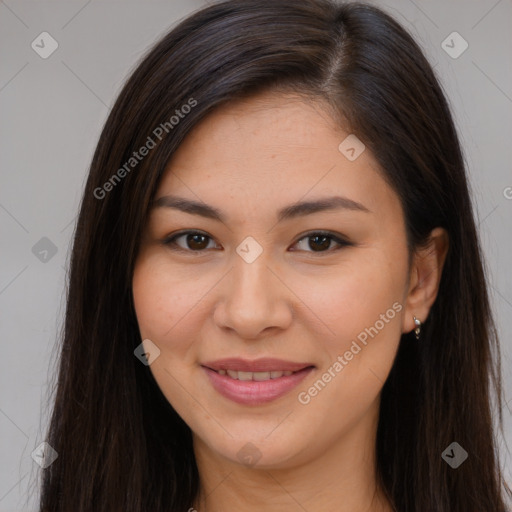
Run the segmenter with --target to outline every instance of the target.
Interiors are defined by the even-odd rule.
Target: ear
[[[412,316],[416,316],[423,324],[427,318],[431,307],[437,296],[443,268],[448,250],[449,242],[449,238],[445,229],[437,227],[430,234],[427,246],[421,248],[414,253],[409,276],[409,283],[404,312],[402,319],[402,332],[406,333],[411,331],[416,327]]]

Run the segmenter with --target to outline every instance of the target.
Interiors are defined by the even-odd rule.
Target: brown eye
[[[330,232],[312,232],[298,240],[294,245],[296,246],[302,243],[303,245],[299,250],[312,253],[331,253],[344,247],[353,245],[352,243]],[[212,248],[209,244],[213,239],[209,236],[201,232],[195,231],[185,231],[167,237],[162,243],[173,250],[192,253],[200,253]],[[333,250],[332,246],[333,242],[338,245]]]
[[[353,244],[331,233],[315,232],[302,237],[296,244],[297,245],[304,241],[308,241],[299,249],[307,252],[314,252],[318,253],[333,252],[344,246],[351,246]],[[333,241],[339,246],[333,250],[329,250]]]
[[[191,252],[202,252],[208,248],[209,241],[213,241],[209,236],[197,231],[188,231],[179,233],[165,239],[162,244],[170,246],[173,250],[181,250]],[[178,244],[178,240],[182,240],[184,241]]]
[[[204,249],[208,246],[207,239],[208,237],[204,236],[206,235],[196,234],[188,234],[190,235],[185,235],[186,245],[190,248],[194,250],[199,250]]]
[[[321,251],[329,248],[331,244],[332,238],[323,235],[319,236],[315,235],[316,236],[308,237],[309,241],[309,246],[313,251],[317,251],[319,250]]]

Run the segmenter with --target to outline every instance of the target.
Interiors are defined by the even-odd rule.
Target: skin
[[[440,228],[433,229],[430,246],[414,254],[409,268],[404,219],[399,198],[381,176],[377,162],[367,148],[355,161],[349,161],[337,148],[349,133],[337,126],[321,103],[291,95],[267,93],[228,104],[209,115],[189,134],[171,160],[155,198],[171,194],[215,206],[227,217],[225,223],[165,207],[153,208],[144,235],[133,275],[133,296],[142,340],[150,339],[161,352],[149,367],[164,395],[193,431],[194,449],[201,479],[201,493],[194,507],[200,512],[277,510],[281,512],[304,510],[309,512],[392,511],[375,480],[375,442],[381,390],[391,368],[402,334],[414,329],[413,315],[424,322],[436,297],[448,245],[447,233]],[[200,363],[231,356],[252,359],[271,357],[314,364],[316,369],[294,390],[265,405],[241,405],[222,396],[212,387]],[[298,400],[299,392],[307,391],[348,349],[361,332],[373,325],[397,302],[402,309],[380,329],[325,387],[305,405]],[[338,194],[363,204],[370,212],[334,209],[276,222],[276,210],[295,202],[326,197]],[[248,235],[255,239],[264,252],[249,264],[235,250]],[[189,241],[185,235],[176,241],[182,253],[163,243],[167,236],[186,229],[203,231],[209,238]],[[324,229],[353,243],[341,247],[333,240],[323,248],[306,236]],[[251,442],[257,463],[244,464],[239,457]]]

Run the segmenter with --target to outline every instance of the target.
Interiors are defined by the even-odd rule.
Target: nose
[[[252,263],[248,263],[236,254],[233,268],[224,279],[220,289],[220,297],[216,304],[214,315],[215,322],[221,329],[234,331],[242,339],[258,339],[272,331],[283,330],[289,326],[293,317],[293,294],[287,286],[279,271],[270,266],[263,254]]]

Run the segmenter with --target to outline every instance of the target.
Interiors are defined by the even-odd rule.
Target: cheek
[[[171,405],[182,412],[190,408],[190,403],[185,399],[186,395],[180,382],[185,382],[191,368],[196,363],[192,348],[197,328],[200,323],[194,315],[200,311],[200,300],[204,293],[192,277],[188,278],[165,263],[159,255],[140,257],[135,267],[132,282],[133,298],[141,339],[150,339],[160,350],[159,356],[150,364],[149,368],[158,386]]]
[[[327,354],[315,377],[306,383],[297,390],[297,398],[303,413],[308,417],[309,427],[312,431],[319,430],[328,439],[334,439],[342,432],[348,432],[366,416],[376,402],[393,364],[401,333],[400,318],[402,307],[398,300],[393,302],[393,297],[389,292],[377,293],[373,287],[362,288],[355,277],[345,280],[345,293],[338,293],[338,300],[333,300],[331,308],[336,309],[338,315],[336,321],[332,324],[335,335],[328,340],[320,340]],[[327,416],[329,421],[325,422]]]
[[[329,382],[324,388],[320,382],[312,392],[326,394],[317,404],[333,402],[360,407],[373,401],[386,379],[393,362],[401,335],[401,316],[404,309],[403,295],[406,279],[406,255],[386,252],[379,249],[353,261],[345,271],[335,273],[324,287],[312,287],[308,294],[308,302],[317,315],[329,328],[329,336],[322,336],[317,345],[325,350],[326,355],[318,377]]]
[[[384,331],[391,325],[400,324],[397,320],[401,307],[395,304],[402,302],[406,278],[405,269],[397,259],[391,264],[393,258],[384,256],[380,251],[374,250],[363,256],[354,259],[344,268],[337,268],[329,275],[324,277],[321,283],[308,281],[303,291],[307,304],[322,322],[329,327],[329,335],[326,339],[330,351],[342,349],[361,332],[377,323],[377,329]]]
[[[205,291],[192,276],[181,275],[176,269],[170,269],[158,256],[142,258],[135,266],[132,284],[134,305],[142,339],[149,338],[157,344],[164,355],[167,350],[177,353],[186,348],[192,327],[190,323],[195,311],[200,309],[200,300]]]

